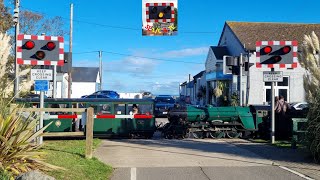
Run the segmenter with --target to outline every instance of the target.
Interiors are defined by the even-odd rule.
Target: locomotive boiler
[[[184,106],[180,106],[178,105],[168,111],[168,118],[169,122],[163,128],[162,135],[166,138],[185,138],[189,137],[198,138],[203,138],[207,137],[216,138],[226,137],[233,138],[250,135],[258,130],[258,124],[262,122],[262,117],[257,116],[256,112],[252,112],[249,107],[216,107],[210,106],[206,107]]]

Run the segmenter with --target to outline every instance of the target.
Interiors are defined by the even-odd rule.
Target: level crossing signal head
[[[257,58],[259,58],[259,63],[262,64],[293,64],[294,58],[295,57],[296,57],[297,46],[295,41],[264,41],[260,42],[257,42]]]
[[[56,65],[61,66],[64,64],[64,60],[63,37],[47,36],[24,35],[18,35],[17,48],[17,63],[20,64],[43,65]]]
[[[160,22],[165,23],[170,22],[174,22],[174,15],[175,13],[174,8],[174,4],[172,3],[146,3],[146,21],[149,22]]]

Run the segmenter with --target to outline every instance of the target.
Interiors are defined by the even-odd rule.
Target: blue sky
[[[204,64],[209,47],[217,44],[225,21],[272,22],[315,23],[320,23],[320,15],[319,11],[320,3],[316,0],[281,0],[258,1],[252,0],[241,1],[235,0],[224,1],[202,0],[178,0],[178,36],[147,37],[141,35],[142,18],[141,7],[142,0],[79,0],[75,1],[65,0],[21,0],[21,9],[35,10],[44,13],[47,17],[60,16],[64,18],[65,30],[69,29],[69,17],[70,3],[74,4],[73,58],[74,66],[99,66],[98,51],[103,50],[103,88],[124,92],[137,92],[141,90],[149,91],[155,94],[178,94],[179,83],[188,80],[188,73],[193,76],[205,68]],[[117,53],[132,55],[128,56],[117,55]],[[88,22],[101,25],[88,24],[84,22]],[[69,41],[68,34],[64,40]],[[65,50],[69,48],[66,41]],[[149,57],[157,59],[149,59],[140,57]],[[115,26],[124,28],[110,28]],[[164,61],[158,59],[170,60]]]

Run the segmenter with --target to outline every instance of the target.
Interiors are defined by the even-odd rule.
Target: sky
[[[320,1],[316,0],[274,0],[264,1],[248,0],[244,1],[234,0],[223,1],[205,0],[178,0],[178,36],[142,36],[142,0],[56,0],[20,0],[21,10],[30,10],[40,12],[48,17],[61,16],[65,24],[64,28],[68,31],[70,24],[70,6],[72,2],[74,7],[73,40],[73,65],[80,67],[99,67],[98,51],[102,50],[103,72],[103,89],[114,90],[118,92],[133,92],[148,91],[154,94],[179,94],[179,84],[188,80],[189,73],[193,76],[205,69],[205,63],[208,52],[210,46],[217,46],[225,21],[264,22],[314,23],[320,23],[320,15],[319,11]],[[65,49],[69,50],[69,35],[65,35]]]

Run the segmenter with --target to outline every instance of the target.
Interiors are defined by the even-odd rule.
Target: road
[[[275,165],[274,162],[259,156],[245,149],[232,144],[234,140],[226,139],[194,139],[174,140],[162,139],[159,133],[156,133],[153,139],[122,139],[104,140],[101,146],[95,151],[94,155],[99,159],[107,164],[109,164],[116,168],[111,179],[112,180],[199,180],[240,179],[244,180],[249,179],[269,180],[270,179],[284,179],[299,180],[303,178],[285,169]],[[167,118],[157,118],[157,125],[161,123],[167,123]]]
[[[193,139],[181,140],[170,140],[156,138],[148,140],[142,139],[103,140],[102,146],[95,151],[95,156],[102,161],[113,166],[115,169],[112,180],[178,180],[202,180],[225,179],[257,179],[261,180],[278,179],[285,179],[298,180],[302,178],[288,171],[273,165],[273,162],[263,158],[249,151],[228,143],[228,140],[217,140],[209,139],[197,140]]]

